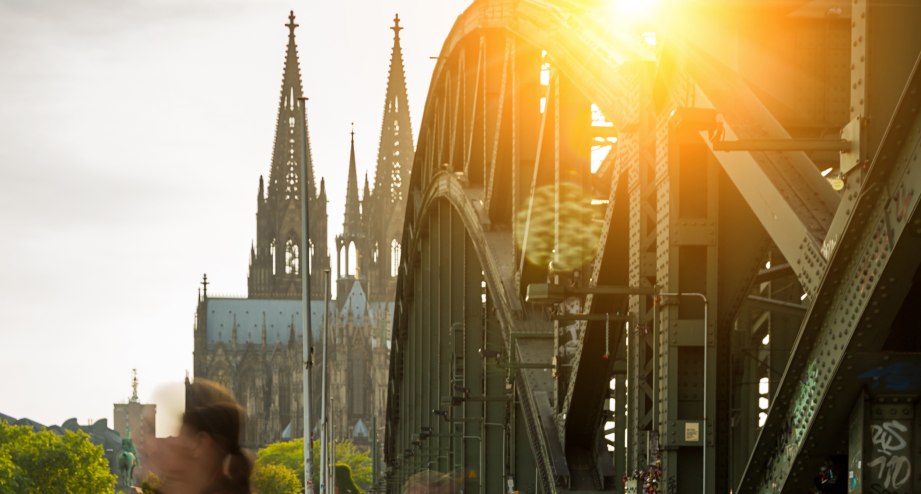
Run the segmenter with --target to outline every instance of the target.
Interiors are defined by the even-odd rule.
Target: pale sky
[[[204,271],[210,278],[209,293],[245,296],[249,247],[254,238],[258,176],[269,172],[287,34],[287,12],[293,8],[300,26],[296,32],[308,110],[315,171],[328,180],[330,235],[341,232],[351,122],[355,123],[358,176],[374,172],[392,40],[391,21],[398,11],[414,134],[418,129],[434,61],[449,30],[470,0],[352,0],[296,3],[274,0],[0,0],[0,412],[17,418],[26,417],[50,425],[75,417],[81,422],[112,417],[112,404],[130,397],[131,368],[139,369],[141,401],[152,401],[155,388],[180,381],[192,366],[192,331],[197,289]],[[160,419],[169,413],[169,405],[161,402]]]

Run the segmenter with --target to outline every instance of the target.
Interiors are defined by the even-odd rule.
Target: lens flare
[[[653,15],[657,5],[657,0],[613,0],[613,5],[617,13],[631,19],[641,19],[645,20]]]
[[[601,222],[595,221],[591,204],[591,196],[576,184],[562,183],[559,187],[559,240],[556,251],[554,247],[555,231],[554,214],[557,192],[553,185],[543,186],[537,189],[531,203],[522,205],[516,217],[516,236],[528,262],[537,266],[546,267],[552,261],[559,270],[574,270],[593,260],[598,247],[601,228]]]

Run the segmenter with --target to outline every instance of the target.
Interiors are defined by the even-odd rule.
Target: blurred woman
[[[225,388],[213,382],[203,379],[197,379],[186,388],[186,407],[178,437],[170,439],[160,456],[162,485],[160,492],[167,494],[251,494],[250,477],[253,466],[252,456],[240,446],[244,417],[243,410]]]

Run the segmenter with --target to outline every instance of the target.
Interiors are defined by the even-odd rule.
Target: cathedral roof
[[[370,437],[369,431],[363,420],[359,418],[356,423],[353,429],[352,434],[352,438],[357,439],[361,438],[366,439]]]
[[[298,299],[260,299],[238,298],[207,298],[206,336],[208,345],[212,345],[218,342],[231,343],[234,324],[236,324],[237,342],[243,344],[250,342],[261,345],[263,321],[266,329],[266,344],[273,345],[277,342],[285,344],[289,342],[290,328],[293,322],[295,334],[299,342],[302,334],[301,309],[302,301]],[[323,322],[323,301],[311,301],[311,323],[315,341],[319,341]],[[334,314],[334,304],[330,303],[330,315]]]
[[[353,283],[350,290],[341,303],[341,308],[339,314],[339,318],[346,318],[350,311],[354,320],[361,320],[367,313],[369,320],[374,321],[384,317],[385,313],[393,313],[394,302],[377,302],[369,301],[362,283]]]

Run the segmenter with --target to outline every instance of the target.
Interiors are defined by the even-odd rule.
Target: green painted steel
[[[384,451],[387,492],[399,492],[406,480],[427,469],[444,473],[466,492],[624,492],[626,476],[632,486],[655,485],[655,493],[798,492],[816,488],[871,492],[916,492],[918,453],[901,454],[899,438],[917,451],[921,341],[912,329],[921,315],[921,218],[917,208],[921,182],[921,77],[915,64],[921,42],[895,43],[921,11],[905,1],[833,0],[820,12],[814,2],[752,2],[732,9],[723,3],[691,2],[675,7],[685,22],[658,33],[654,49],[637,33],[613,29],[600,1],[478,0],[459,17],[437,58],[416,149],[403,234],[394,322]],[[817,140],[849,144],[844,153],[786,148]],[[727,150],[725,143],[771,140],[773,148]]]

